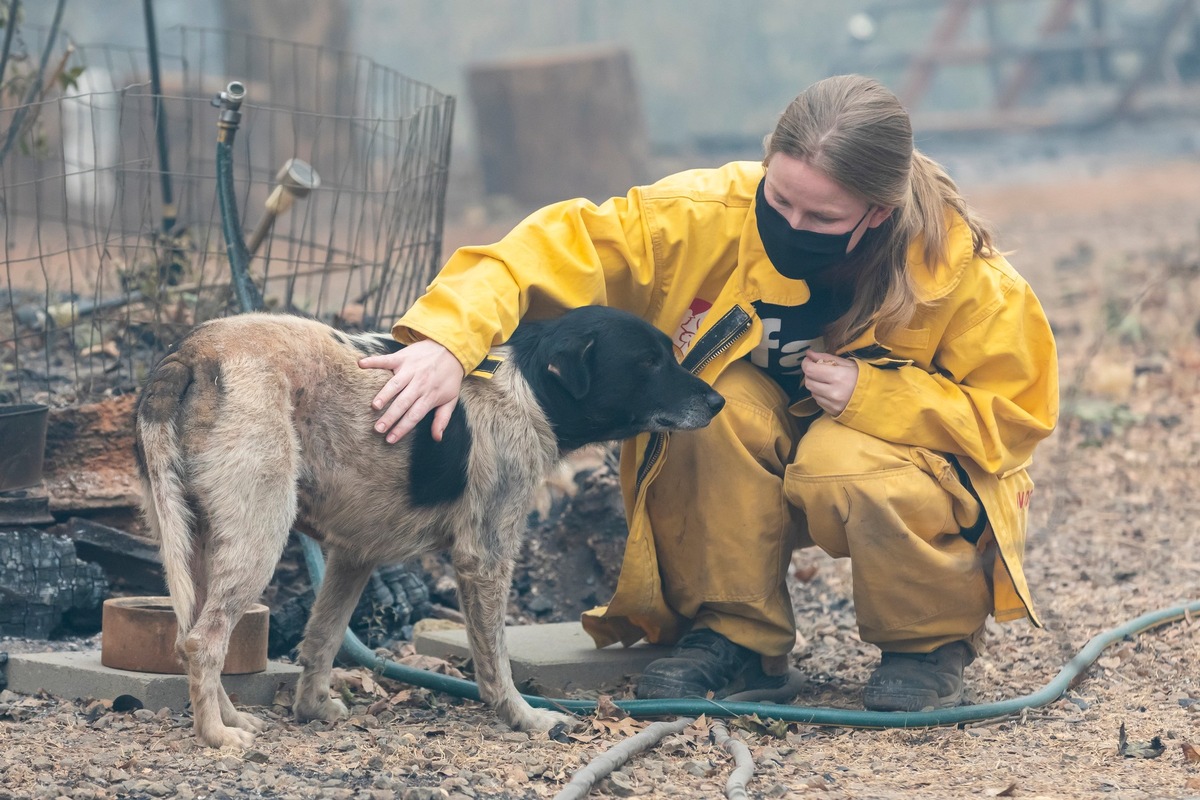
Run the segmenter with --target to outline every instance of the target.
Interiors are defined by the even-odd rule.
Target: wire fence
[[[271,309],[310,314],[343,327],[387,327],[421,292],[439,266],[454,98],[354,54],[222,30],[178,28],[164,36],[160,49],[162,127],[158,127],[146,51],[122,46],[61,46],[50,62],[63,75],[84,67],[68,88],[50,88],[38,102],[0,107],[0,132],[8,132],[19,117],[19,138],[0,166],[0,231],[5,239],[0,296],[0,401],[64,405],[135,390],[149,367],[196,323],[235,311],[216,197],[215,150],[218,112],[210,101],[232,79],[248,87],[234,150],[238,206],[243,230],[266,230],[250,267]],[[319,175],[319,186],[276,215],[267,210],[284,166],[299,158]],[[28,51],[41,53],[43,32],[22,31]],[[169,168],[164,182],[157,147],[159,133],[165,134]]]

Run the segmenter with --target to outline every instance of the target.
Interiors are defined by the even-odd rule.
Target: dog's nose
[[[717,414],[723,407],[725,403],[724,397],[715,391],[709,391],[706,395],[706,402],[710,410],[713,415]]]

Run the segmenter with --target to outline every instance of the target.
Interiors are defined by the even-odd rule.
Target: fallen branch
[[[634,756],[656,745],[668,735],[681,732],[696,720],[692,718],[680,718],[670,722],[657,722],[599,755],[573,775],[571,781],[555,796],[554,800],[579,800],[585,797],[595,783],[618,769]]]

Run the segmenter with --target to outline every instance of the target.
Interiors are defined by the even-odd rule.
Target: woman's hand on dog
[[[435,411],[431,430],[433,439],[440,442],[457,402],[465,372],[457,358],[441,345],[431,340],[421,340],[392,354],[364,357],[358,361],[359,368],[368,369],[385,369],[394,373],[372,401],[372,408],[383,412],[375,424],[375,431],[385,435],[387,443],[395,443],[413,429],[431,410]]]

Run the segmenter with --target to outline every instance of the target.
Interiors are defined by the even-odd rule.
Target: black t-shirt
[[[764,330],[761,341],[747,357],[753,364],[765,370],[792,399],[798,396],[804,356],[809,349],[824,350],[822,330],[849,309],[851,297],[845,293],[824,290],[810,284],[812,295],[807,303],[797,306],[784,306],[758,301],[753,304],[762,322]]]

